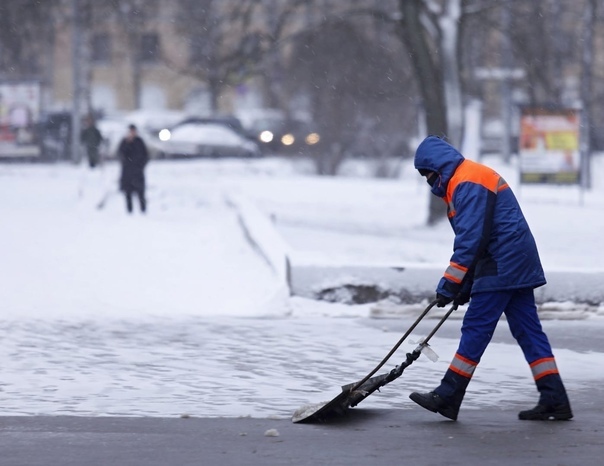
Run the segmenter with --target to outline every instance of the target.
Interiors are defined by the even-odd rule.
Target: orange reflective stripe
[[[508,188],[509,188],[509,186],[507,182],[501,177],[500,177],[497,188],[497,192],[500,192]]]
[[[543,358],[533,362],[530,366],[534,379],[537,380],[547,375],[559,373],[557,367],[555,360],[552,356],[547,358]]]
[[[444,273],[444,277],[456,283],[461,283],[467,272],[468,268],[454,262],[450,262],[449,266]]]
[[[471,378],[476,368],[477,363],[466,358],[456,353],[449,367],[449,369],[458,374],[462,376],[467,378]]]
[[[450,202],[447,202],[447,214],[448,218],[450,218],[454,217],[456,213],[455,208],[452,201],[448,201]]]

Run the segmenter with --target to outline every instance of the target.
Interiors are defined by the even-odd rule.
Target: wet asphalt
[[[547,466],[578,465],[587,466],[604,464],[604,387],[594,381],[573,392],[572,402],[574,417],[571,421],[518,421],[516,412],[533,406],[512,402],[500,407],[492,406],[461,410],[458,421],[454,422],[415,406],[410,409],[370,409],[359,407],[349,410],[347,415],[321,424],[295,424],[284,418],[221,417],[205,418],[46,416],[0,416],[0,466],[84,466],[259,465],[332,465],[336,466],[399,465],[542,465]],[[578,351],[603,351],[602,325],[587,321],[570,321],[564,325],[543,323],[554,348],[566,348]],[[497,329],[494,341],[511,341],[507,328]],[[443,329],[443,336],[454,338],[459,326],[453,325]]]
[[[294,424],[289,420],[234,418],[194,419],[55,417],[0,417],[0,463],[4,466],[83,466],[110,465],[131,466],[204,465],[336,465],[340,466],[385,465],[601,465],[604,453],[603,392],[599,391],[596,400],[587,393],[574,403],[575,418],[570,421],[518,421],[515,412],[493,408],[463,411],[458,421],[454,422],[419,408],[415,410],[382,410],[352,409],[346,416],[325,424]]]

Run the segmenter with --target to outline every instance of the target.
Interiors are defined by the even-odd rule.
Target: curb
[[[277,276],[280,282],[286,286],[289,293],[291,296],[292,284],[292,277],[290,256],[291,250],[289,246],[277,231],[269,218],[265,215],[251,202],[247,199],[238,195],[229,194],[225,196],[226,203],[237,211],[238,219],[245,236],[250,244],[268,264]]]
[[[433,299],[436,286],[442,275],[444,267],[434,264],[414,263],[375,265],[346,264],[338,265],[295,265],[291,260],[292,252],[291,248],[276,229],[272,221],[251,202],[242,196],[233,194],[225,196],[227,204],[236,209],[241,227],[249,242],[267,262],[292,295],[313,299],[352,304],[360,304],[374,302],[393,297],[405,305]],[[604,280],[604,271],[596,270],[545,270],[547,285],[535,289],[535,298],[538,305],[569,302],[595,307],[604,305],[604,288],[600,287]]]
[[[337,300],[346,299],[352,303],[370,302],[363,297],[382,299],[395,296],[400,302],[410,304],[433,299],[436,286],[442,275],[444,268],[431,264],[403,264],[378,266],[374,265],[304,266],[293,266],[292,271],[292,294],[317,299]],[[537,304],[570,302],[595,307],[601,306],[604,302],[604,289],[600,286],[604,281],[604,271],[571,270],[545,270],[547,284],[534,290]]]

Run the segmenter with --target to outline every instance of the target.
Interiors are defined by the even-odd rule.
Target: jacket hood
[[[440,197],[445,197],[447,186],[457,167],[465,160],[461,153],[452,146],[443,140],[435,136],[428,136],[417,148],[414,160],[414,165],[417,170],[424,169],[432,171],[437,174],[437,179],[431,188],[432,193]]]

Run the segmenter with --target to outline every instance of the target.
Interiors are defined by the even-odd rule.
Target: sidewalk
[[[214,465],[227,466],[261,465],[332,466],[411,465],[564,465],[600,466],[604,449],[604,438],[601,427],[602,409],[594,410],[587,397],[582,400],[575,400],[575,419],[567,422],[539,422],[517,421],[515,411],[494,408],[462,411],[459,421],[453,422],[418,408],[403,410],[382,410],[352,409],[347,417],[330,424],[294,424],[287,420],[240,418],[197,419],[42,417],[14,417],[0,418],[0,447],[3,466],[93,466],[118,465],[123,466]],[[601,390],[596,399],[601,399],[604,394]]]

